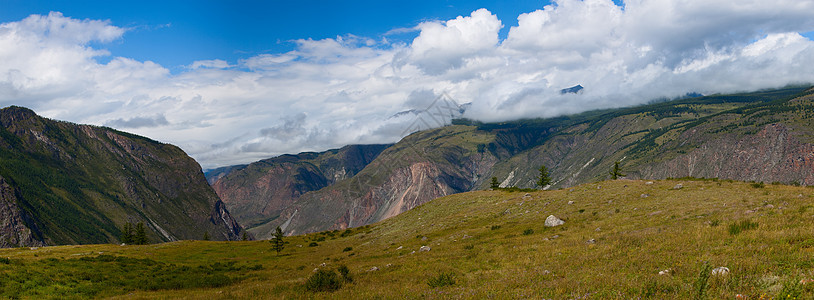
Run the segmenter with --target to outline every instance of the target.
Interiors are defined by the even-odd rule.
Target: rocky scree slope
[[[125,223],[143,222],[148,230],[148,239],[153,242],[203,238],[206,233],[214,240],[234,240],[242,237],[243,229],[231,216],[205,179],[198,164],[177,147],[107,128],[56,121],[40,117],[29,109],[13,106],[0,110],[0,226],[0,247],[102,243],[119,242],[120,230]]]

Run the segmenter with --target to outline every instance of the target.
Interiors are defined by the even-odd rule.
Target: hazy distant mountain
[[[202,239],[206,233],[214,240],[233,240],[241,237],[243,228],[236,223],[212,189],[206,182],[198,164],[177,147],[107,128],[49,120],[38,116],[31,110],[19,107],[10,107],[0,110],[0,222],[0,247],[101,243],[119,242],[120,230],[125,222],[144,222],[152,242],[188,239]]]

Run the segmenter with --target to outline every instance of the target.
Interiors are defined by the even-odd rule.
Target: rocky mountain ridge
[[[148,239],[153,242],[203,238],[207,234],[214,240],[233,240],[242,238],[243,229],[231,216],[226,208],[208,184],[198,164],[177,147],[108,128],[75,124],[42,118],[29,109],[11,106],[0,110],[0,222],[0,246],[5,247],[99,243],[118,243],[123,224],[143,222],[148,230]]]
[[[488,188],[490,177],[497,177],[502,185],[533,189],[539,166],[546,165],[551,173],[552,188],[560,188],[607,179],[610,167],[618,160],[628,178],[707,177],[814,185],[811,171],[814,113],[814,90],[809,87],[789,87],[781,89],[737,94],[688,98],[628,108],[594,111],[563,117],[488,124],[458,119],[454,125],[414,133],[388,148],[356,175],[317,190],[306,192],[280,206],[280,216],[260,226],[251,226],[250,231],[264,239],[275,226],[281,226],[288,235],[360,226],[380,221],[438,197],[468,191]],[[256,181],[249,184],[262,185]]]

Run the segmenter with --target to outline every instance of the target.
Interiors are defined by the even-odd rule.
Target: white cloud
[[[609,0],[560,0],[549,6],[518,16],[518,23],[502,42],[497,35],[504,24],[485,8],[444,22],[432,21],[417,25],[418,35],[410,44],[392,44],[350,34],[322,40],[303,39],[295,41],[297,48],[287,53],[262,54],[232,63],[218,59],[191,62],[181,74],[172,74],[159,64],[122,57],[98,58],[111,55],[98,44],[126,38],[125,30],[105,21],[72,19],[57,12],[0,25],[0,105],[24,105],[48,117],[83,123],[108,125],[181,146],[206,167],[243,163],[284,153],[327,149],[351,143],[393,143],[414,126],[415,114],[396,114],[411,109],[418,111],[444,92],[460,103],[472,103],[465,116],[486,121],[499,121],[529,117],[547,117],[592,109],[632,105],[663,97],[681,96],[688,92],[708,93],[742,91],[782,86],[788,83],[814,82],[814,42],[799,33],[814,31],[814,1],[742,1],[630,0],[621,8]],[[560,94],[559,90],[579,84],[586,87],[581,94]]]

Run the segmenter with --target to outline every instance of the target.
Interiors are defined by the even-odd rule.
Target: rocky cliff
[[[353,145],[318,153],[310,152],[293,155],[285,155],[260,161],[244,166],[233,168],[224,175],[224,171],[210,172],[213,179],[213,187],[235,217],[246,227],[256,227],[277,219],[281,211],[289,206],[305,193],[318,190],[354,176],[372,161],[385,149],[391,145]]]
[[[118,242],[123,223],[143,222],[148,230],[148,238],[153,242],[203,238],[204,233],[217,240],[232,240],[241,238],[242,229],[230,215],[206,181],[199,165],[179,148],[108,128],[74,124],[46,119],[25,108],[9,107],[0,111],[0,213],[4,217],[0,231],[0,245],[4,247]]]

